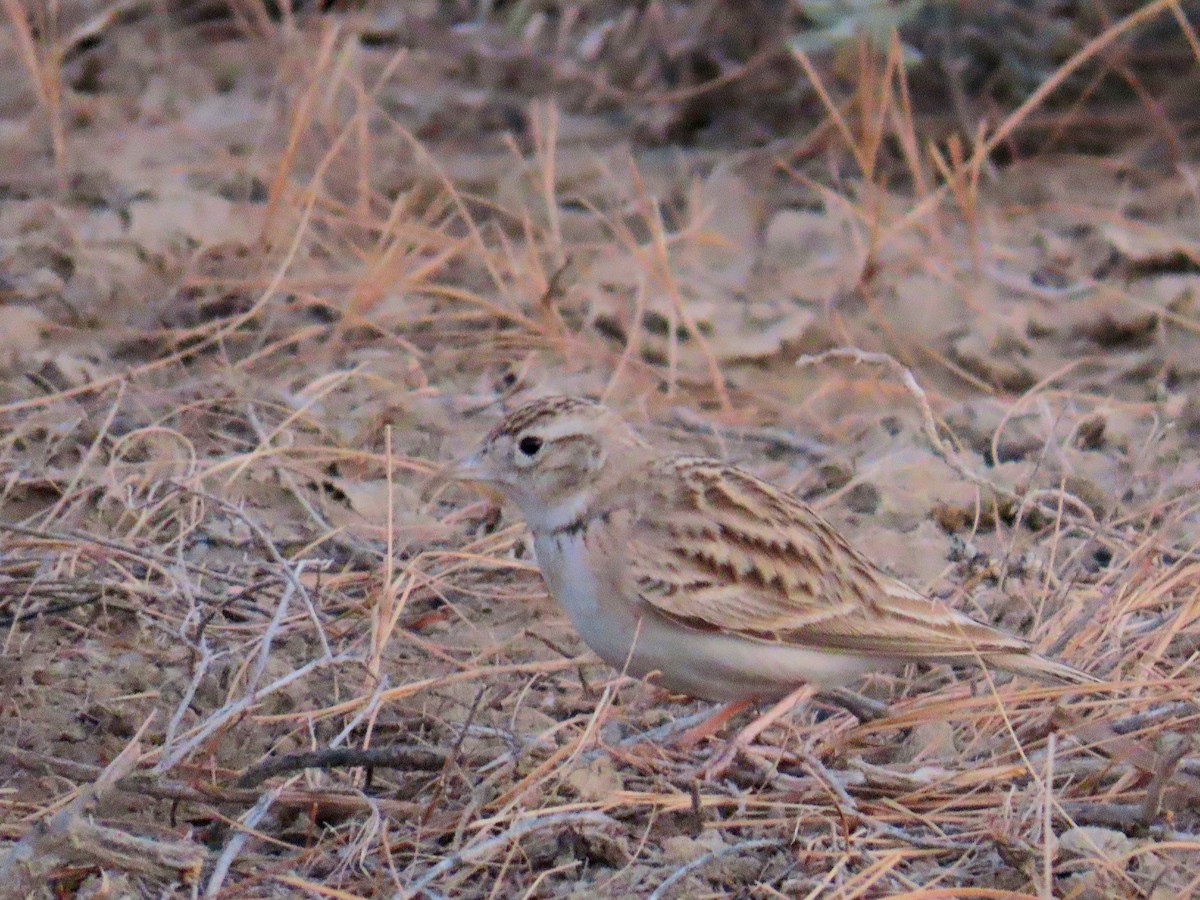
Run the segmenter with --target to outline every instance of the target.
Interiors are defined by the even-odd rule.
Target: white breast
[[[638,630],[638,620],[628,603],[616,595],[613,584],[602,584],[596,573],[604,568],[590,560],[590,548],[584,534],[576,532],[535,535],[535,552],[549,592],[564,610],[585,643],[610,665],[624,671]],[[645,673],[631,669],[628,673],[639,677]]]

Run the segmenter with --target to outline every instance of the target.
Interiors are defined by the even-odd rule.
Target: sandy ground
[[[1200,893],[1200,747],[1194,742],[1200,618],[1200,169],[1189,160],[1149,166],[1143,153],[1043,153],[941,173],[889,70],[830,78],[845,117],[749,126],[734,96],[685,142],[675,138],[693,98],[661,91],[644,103],[613,79],[613,33],[564,28],[552,79],[536,32],[448,25],[433,3],[281,24],[168,10],[63,8],[57,64],[35,90],[17,28],[0,41],[0,259],[0,869],[13,896],[329,896],[1115,897],[1180,898]],[[721,739],[687,752],[637,736],[707,708],[619,678],[590,655],[543,592],[517,512],[460,488],[429,489],[429,477],[524,397],[556,390],[605,398],[661,447],[730,458],[805,498],[890,572],[1109,681],[1095,695],[935,667],[868,679],[861,689],[890,710],[875,723],[819,702],[772,726],[721,780],[696,779]],[[261,770],[264,759],[312,751],[319,755]]]

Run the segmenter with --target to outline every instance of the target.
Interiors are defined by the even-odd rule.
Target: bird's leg
[[[755,704],[755,698],[750,698],[730,702],[696,725],[686,730],[671,742],[681,749],[689,749],[693,747],[706,737],[710,737],[734,716]]]
[[[754,719],[733,738],[717,758],[703,768],[703,778],[709,780],[724,773],[742,749],[746,747],[767,728],[795,708],[811,699],[818,692],[814,686],[806,684],[795,690],[776,703],[766,712]]]

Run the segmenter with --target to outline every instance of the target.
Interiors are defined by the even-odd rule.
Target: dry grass
[[[1153,169],[1134,149],[1091,158],[1051,153],[1000,168],[994,157],[1070,75],[1104,64],[1150,19],[1174,20],[1200,66],[1200,44],[1178,3],[1158,0],[1104,26],[1027,101],[971,134],[930,142],[894,41],[883,54],[857,47],[852,78],[804,56],[790,71],[821,115],[766,144],[653,150],[617,115],[642,74],[581,66],[589,21],[532,19],[520,29],[449,29],[431,12],[392,32],[367,12],[327,17],[241,0],[227,19],[156,19],[129,5],[85,17],[59,48],[19,4],[4,3],[16,42],[0,48],[8,72],[25,65],[29,131],[9,130],[0,233],[0,663],[0,885],[15,896],[461,896],[1184,897],[1200,894],[1200,677],[1200,404],[1200,174],[1193,163]],[[1106,679],[1093,693],[930,668],[874,678],[864,688],[888,713],[869,724],[820,701],[769,727],[718,783],[695,778],[721,741],[684,753],[654,738],[706,708],[618,678],[591,658],[543,594],[520,521],[485,498],[428,484],[439,464],[471,443],[515,397],[549,389],[603,395],[660,444],[730,456],[802,495],[896,573]],[[760,52],[728,73],[653,97],[666,111],[777,78],[780,59]],[[611,35],[644,42],[599,54],[649,64],[652,41],[681,24],[655,3],[645,15],[611,19]],[[545,101],[547,45],[560,102]]]

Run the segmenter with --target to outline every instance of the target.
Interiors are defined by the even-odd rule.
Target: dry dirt
[[[745,110],[676,141],[686,98],[603,81],[615,36],[565,22],[550,78],[545,31],[445,22],[445,5],[417,4],[286,21],[184,5],[63,6],[51,60],[46,22],[35,22],[44,79],[35,83],[18,27],[0,48],[0,622],[0,894],[43,897],[362,897],[669,896],[1182,898],[1200,893],[1200,746],[1195,742],[1200,624],[1200,169],[1193,154],[1149,165],[1145,146],[1083,157],[1059,149],[975,166],[907,115],[894,69],[833,73],[828,88],[838,108],[749,135]],[[716,782],[695,778],[722,741],[687,752],[637,736],[707,708],[621,679],[592,658],[543,592],[519,515],[465,489],[428,487],[430,476],[524,396],[553,391],[602,396],[660,446],[727,457],[803,496],[889,571],[1108,680],[1094,695],[937,667],[872,678],[861,689],[889,709],[871,724],[823,702],[789,715]],[[316,753],[264,771],[266,758]]]

